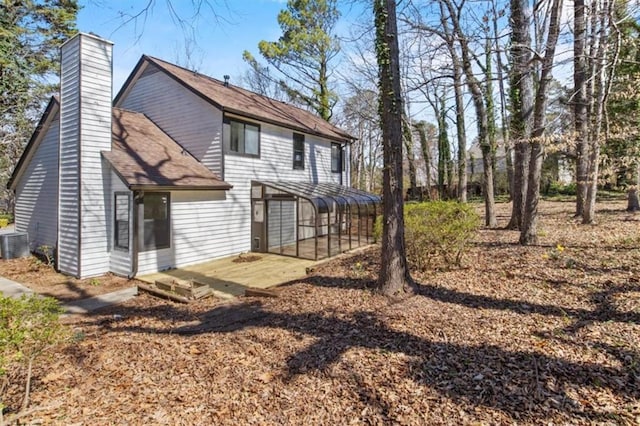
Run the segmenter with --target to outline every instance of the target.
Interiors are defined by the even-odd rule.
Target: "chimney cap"
[[[229,75],[225,75],[223,76],[224,80],[224,86],[227,87],[229,86],[229,81],[230,77]]]
[[[113,46],[114,44],[113,42],[102,37],[92,32],[87,33],[85,32],[77,32],[72,36],[65,40],[60,47],[61,49],[73,40],[77,38],[86,37],[94,39],[102,43]]]

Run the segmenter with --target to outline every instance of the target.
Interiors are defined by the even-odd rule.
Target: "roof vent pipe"
[[[231,76],[227,75],[222,76],[224,77],[224,85],[225,87],[229,87],[229,81],[230,77]]]

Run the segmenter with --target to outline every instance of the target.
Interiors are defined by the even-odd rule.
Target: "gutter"
[[[133,230],[132,234],[132,238],[131,271],[127,278],[131,279],[134,278],[138,272],[139,239],[138,237],[139,231],[138,227],[138,223],[139,205],[142,200],[143,192],[139,191],[133,191],[133,195],[132,224],[131,226]]]

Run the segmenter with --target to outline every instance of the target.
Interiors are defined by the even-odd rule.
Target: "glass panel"
[[[282,234],[281,239],[282,248],[281,253],[292,256],[296,255],[296,201],[281,201],[281,230]]]
[[[252,155],[259,155],[259,127],[254,125],[245,124],[245,147],[244,153]]]
[[[310,259],[315,259],[316,253],[316,225],[314,205],[308,200],[300,198],[298,200],[298,257]]]
[[[255,201],[254,203],[253,214],[253,218],[254,222],[261,223],[264,221],[264,202],[262,201]]]
[[[280,253],[281,239],[281,205],[279,201],[267,201],[268,219],[268,226],[267,230],[268,244],[268,251],[274,253]]]
[[[332,144],[331,147],[331,166],[332,172],[341,172],[341,146],[338,144]]]
[[[293,169],[304,169],[304,135],[294,133],[293,136],[294,143],[293,146]]]
[[[269,252],[274,253],[292,255],[296,255],[296,205],[295,201],[290,201],[268,200],[268,234]]]
[[[129,198],[128,194],[115,194],[115,210],[114,214],[115,218],[114,241],[116,248],[128,250],[129,246]]]
[[[244,152],[244,125],[241,123],[235,121],[231,121],[230,126],[230,151],[238,153]]]
[[[169,222],[169,193],[148,193],[144,195],[144,220],[143,241],[145,249],[152,249],[165,248],[169,247],[169,239],[170,235]]]

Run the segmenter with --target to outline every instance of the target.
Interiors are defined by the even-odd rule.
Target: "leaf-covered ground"
[[[378,265],[377,248],[327,263],[304,280],[283,287],[279,299],[242,298],[232,302],[205,301],[186,306],[143,295],[123,305],[71,320],[78,341],[67,345],[36,369],[32,405],[57,407],[36,413],[26,420],[68,425],[145,424],[331,424],[640,424],[640,217],[624,213],[625,202],[601,204],[598,226],[582,226],[571,217],[572,203],[542,203],[541,247],[519,247],[516,232],[486,229],[480,232],[461,269],[413,274],[421,284],[420,295],[396,304],[371,291]],[[501,205],[501,225],[507,224],[508,206]]]
[[[56,272],[52,266],[46,264],[46,262],[34,256],[28,256],[23,258],[9,259],[0,259],[0,276],[24,284],[37,293],[56,298],[63,302],[75,301],[135,286],[140,282],[111,274],[107,274],[99,277],[84,279],[78,279]]]

